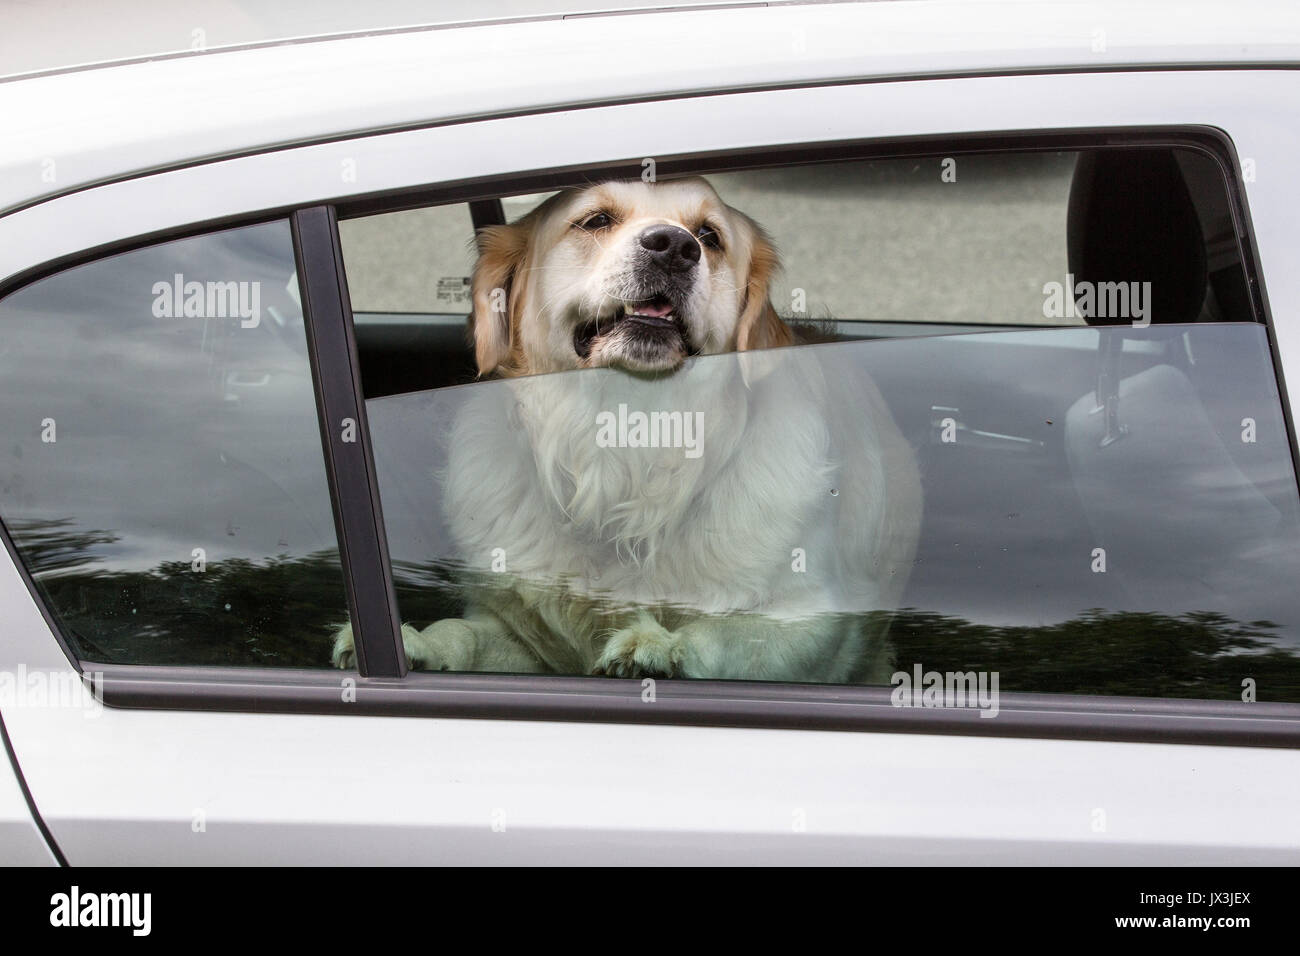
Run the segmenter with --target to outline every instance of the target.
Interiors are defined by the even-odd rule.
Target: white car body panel
[[[7,754],[0,751],[0,865],[44,866],[55,865],[57,861],[50,849],[44,836],[36,825],[12,763]]]
[[[132,173],[277,146],[386,129],[589,104],[761,87],[941,75],[1300,62],[1300,8],[1289,2],[1181,2],[1176,4],[991,2],[936,1],[913,3],[817,4],[534,20],[212,52],[0,83],[0,116],[6,117],[6,135],[0,143],[0,212],[46,196]],[[646,55],[613,55],[631,36]]]

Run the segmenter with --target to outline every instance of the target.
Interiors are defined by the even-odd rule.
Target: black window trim
[[[103,678],[103,702],[110,707],[272,713],[529,720],[1044,738],[1287,748],[1300,748],[1300,704],[1001,692],[997,716],[983,718],[977,708],[893,706],[890,687],[699,680],[655,680],[652,700],[639,679],[430,672],[411,672],[405,679],[359,678],[342,671],[236,668],[143,667],[132,665],[96,665]]]
[[[1300,704],[1022,693],[1001,693],[999,716],[988,720],[972,709],[894,707],[887,687],[708,681],[657,680],[654,703],[643,702],[640,680],[413,672],[404,676],[404,653],[392,654],[399,621],[376,487],[337,232],[338,219],[451,203],[487,204],[505,195],[544,191],[605,177],[640,176],[640,160],[622,163],[560,168],[339,198],[331,204],[248,213],[141,237],[63,258],[0,283],[0,298],[27,282],[75,264],[158,242],[287,216],[293,224],[310,343],[327,337],[333,345],[313,357],[313,375],[322,374],[317,393],[333,501],[340,527],[340,551],[374,582],[365,560],[379,560],[382,584],[374,590],[349,581],[355,622],[375,621],[382,607],[390,607],[387,626],[369,625],[357,631],[368,665],[363,675],[338,670],[178,667],[87,663],[102,679],[103,702],[110,707],[254,712],[388,715],[787,728],[1283,747],[1300,748]],[[1225,132],[1204,125],[939,135],[688,154],[657,159],[658,175],[703,174],[771,166],[874,159],[1103,148],[1174,147],[1198,149],[1214,158],[1224,176],[1256,318],[1266,327],[1294,464],[1300,475],[1300,454],[1235,148]],[[350,377],[361,449],[339,449],[329,434],[324,381],[337,386],[332,405],[349,404],[343,386]],[[0,537],[42,612],[75,667],[84,671],[37,591],[2,524]],[[361,468],[340,466],[339,455],[363,449],[368,462]],[[338,346],[338,333],[347,335],[347,362]],[[327,276],[331,258],[337,271]]]

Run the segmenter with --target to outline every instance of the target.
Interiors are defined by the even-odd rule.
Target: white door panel
[[[0,751],[0,866],[47,866],[56,865],[57,861],[35,823],[8,756]]]

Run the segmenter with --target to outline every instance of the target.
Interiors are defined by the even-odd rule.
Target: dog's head
[[[753,220],[722,202],[706,180],[695,178],[657,183],[613,182],[560,192],[514,224],[485,228],[477,237],[479,256],[474,275],[472,326],[479,374],[522,375],[608,365],[639,373],[671,373],[690,355],[790,345],[793,336],[769,303],[768,284],[779,262],[771,241]]]

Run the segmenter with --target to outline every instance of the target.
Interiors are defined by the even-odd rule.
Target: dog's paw
[[[417,670],[465,670],[470,668],[476,636],[469,624],[461,619],[447,618],[436,622],[423,630],[419,630],[409,625],[402,625],[403,644],[409,668]]]
[[[356,669],[356,658],[353,634],[350,623],[339,628],[335,635],[331,658],[335,667],[342,669],[352,670]]]
[[[473,633],[465,622],[457,619],[444,619],[421,631],[404,623],[401,628],[408,668],[419,670],[443,670],[464,669],[473,644]],[[355,670],[357,665],[353,631],[348,623],[339,628],[335,635],[332,656],[333,665],[342,669]]]
[[[667,678],[681,676],[686,646],[681,636],[669,631],[648,615],[643,615],[636,623],[615,632],[609,639],[592,671],[593,675],[627,678],[638,677],[652,677]]]

